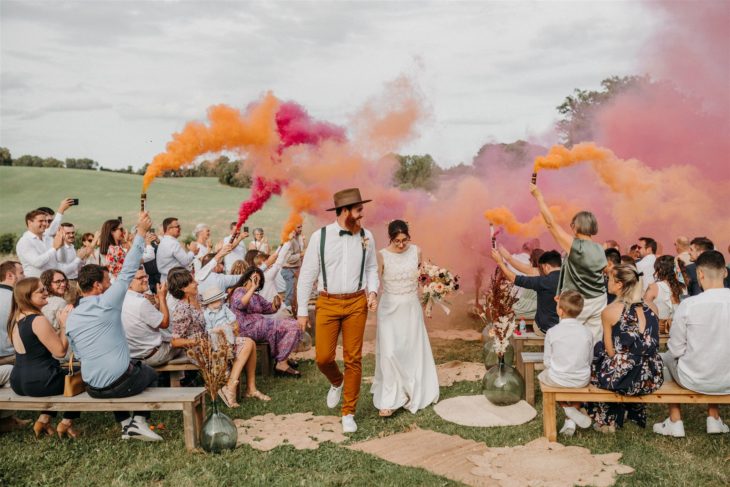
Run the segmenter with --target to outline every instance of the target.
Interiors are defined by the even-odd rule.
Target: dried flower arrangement
[[[206,390],[211,400],[214,401],[218,396],[218,392],[227,382],[229,375],[228,364],[232,357],[232,352],[231,348],[222,332],[217,332],[221,335],[215,344],[207,334],[201,334],[195,337],[194,345],[187,347],[187,355],[199,368],[200,373],[204,381]]]
[[[501,270],[497,267],[493,275],[483,303],[479,302],[475,305],[475,312],[489,327],[489,336],[493,338],[494,351],[499,357],[503,357],[509,344],[509,340],[515,329],[515,314],[513,308],[518,299],[515,295],[513,284],[509,281]]]

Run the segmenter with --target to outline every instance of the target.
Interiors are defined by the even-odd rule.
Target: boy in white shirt
[[[583,310],[584,299],[577,291],[570,290],[562,292],[558,300],[557,311],[560,321],[546,333],[544,345],[544,361],[545,369],[537,376],[541,383],[548,386],[571,388],[581,388],[588,385],[591,374],[591,364],[593,356],[593,336],[590,330],[581,322],[576,319]],[[591,418],[579,410],[580,403],[561,403],[567,417],[560,433],[569,436],[573,435],[577,426],[587,429],[591,424]]]

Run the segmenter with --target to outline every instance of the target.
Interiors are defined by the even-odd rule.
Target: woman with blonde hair
[[[630,396],[640,396],[655,392],[663,384],[663,363],[658,351],[659,345],[659,325],[656,308],[642,301],[642,274],[633,265],[616,265],[609,274],[608,286],[609,292],[618,296],[601,314],[604,339],[595,345],[591,379],[592,385],[620,394]],[[594,420],[596,429],[606,432],[612,432],[621,427],[626,419],[636,422],[642,429],[646,424],[646,409],[644,404],[618,403],[589,403],[587,407],[589,414]]]
[[[13,391],[20,396],[41,397],[63,394],[64,388],[64,371],[55,357],[64,357],[69,346],[65,331],[66,319],[71,308],[70,304],[58,313],[59,329],[58,334],[40,311],[48,302],[48,291],[39,278],[31,277],[19,281],[14,287],[12,308],[8,322],[8,335],[16,352],[16,362],[11,373],[10,384]],[[36,436],[55,434],[49,419],[56,416],[56,411],[42,411],[33,428]],[[72,420],[79,417],[79,412],[64,412],[62,421],[58,425],[55,431],[61,439],[65,434],[74,439],[78,433],[73,429]]]
[[[581,211],[574,215],[570,225],[572,235],[558,224],[550,209],[544,200],[543,195],[535,184],[530,184],[530,191],[537,201],[542,216],[548,230],[558,244],[567,254],[562,266],[558,286],[558,295],[565,290],[574,290],[580,293],[584,298],[584,307],[577,319],[585,324],[594,335],[594,343],[602,340],[601,314],[607,303],[607,297],[604,276],[604,270],[608,265],[604,250],[601,244],[592,240],[598,232],[598,222],[594,215],[587,211]]]

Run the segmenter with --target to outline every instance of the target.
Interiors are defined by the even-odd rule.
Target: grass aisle
[[[190,454],[185,452],[182,437],[182,415],[175,413],[155,413],[152,420],[166,423],[163,443],[123,442],[110,413],[83,414],[79,424],[84,434],[78,441],[62,441],[51,437],[37,442],[30,431],[0,435],[0,485],[50,485],[105,486],[130,485],[219,486],[229,485],[382,486],[449,486],[458,484],[420,469],[403,467],[326,442],[317,450],[298,451],[289,446],[262,453],[245,445],[229,453],[218,455]],[[677,486],[688,485],[721,486],[730,484],[730,439],[727,435],[710,437],[704,433],[706,411],[699,407],[685,407],[686,439],[678,440],[658,437],[651,432],[630,426],[615,435],[604,435],[591,431],[579,432],[564,444],[588,447],[593,453],[624,452],[623,462],[635,468],[636,474],[620,477],[617,486]],[[463,427],[443,421],[430,408],[415,415],[400,413],[388,420],[382,420],[372,405],[368,385],[363,385],[357,416],[359,429],[350,441],[358,441],[406,430],[412,425],[483,442],[491,446],[521,445],[542,435],[541,404],[537,403],[538,417],[528,424],[517,427],[483,429]],[[301,366],[304,377],[300,380],[260,379],[259,388],[274,398],[272,402],[245,401],[239,409],[226,412],[234,418],[247,418],[269,412],[280,414],[311,411],[318,415],[332,414],[323,401],[328,385],[312,361]],[[480,362],[481,351],[478,343],[433,339],[432,343],[437,363],[455,359]],[[480,383],[461,383],[442,389],[442,398],[480,393]],[[666,412],[664,408],[657,406],[650,409],[650,423],[664,419]],[[364,376],[373,375],[374,356],[367,356],[364,361]],[[730,418],[730,410],[723,408],[724,417]],[[36,417],[31,413],[20,413],[25,418]]]

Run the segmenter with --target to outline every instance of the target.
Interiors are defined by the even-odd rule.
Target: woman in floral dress
[[[194,345],[196,341],[207,334],[205,319],[198,295],[198,283],[189,271],[182,269],[168,275],[169,292],[176,298],[180,300],[172,314],[172,346],[177,347],[189,347]],[[220,397],[228,407],[239,407],[236,396],[238,380],[248,361],[251,360],[256,361],[254,340],[238,337],[234,346],[234,359],[226,385],[219,390]],[[257,390],[255,382],[255,367],[247,376],[247,388],[245,396],[269,402],[269,397]]]
[[[633,265],[617,265],[609,274],[608,288],[610,293],[619,297],[602,312],[603,340],[595,345],[592,369],[591,383],[597,387],[628,396],[639,396],[655,392],[663,384],[663,363],[658,352],[659,342],[659,325],[656,309],[643,302],[641,298],[642,290],[641,275]],[[623,426],[625,418],[633,421],[643,428],[646,424],[646,405],[638,403],[587,403],[586,409],[595,422],[595,428],[605,432],[611,432]]]
[[[279,303],[275,306],[257,293],[264,288],[265,280],[263,272],[258,267],[250,267],[243,273],[242,280],[244,286],[235,290],[230,301],[231,308],[237,318],[239,326],[239,334],[257,341],[267,341],[270,347],[272,357],[276,360],[275,375],[300,378],[300,373],[293,368],[288,358],[298,345],[302,334],[296,319],[272,316],[278,311]]]

